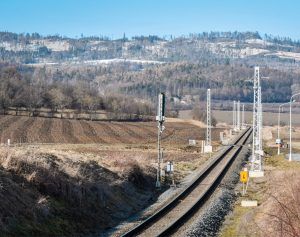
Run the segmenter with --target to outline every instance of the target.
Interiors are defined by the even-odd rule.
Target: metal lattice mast
[[[245,126],[245,117],[244,112],[245,114],[244,104],[242,104],[242,127],[244,130]]]
[[[261,129],[262,121],[261,110],[262,112],[261,105],[261,95],[260,82],[259,67],[255,67],[254,72],[254,78],[253,87],[254,91],[253,102],[253,141],[252,154],[252,158],[251,163],[252,161],[251,170],[254,171],[261,171],[261,153],[262,149],[261,136]]]
[[[259,86],[258,91],[259,107],[259,117],[258,115],[259,121],[259,151],[260,151],[264,150],[262,148],[262,130],[263,126],[262,121],[263,123],[262,114],[262,110],[261,95],[261,86]]]
[[[236,101],[233,101],[233,130],[236,130]]]
[[[210,89],[207,89],[207,125],[206,140],[206,144],[207,146],[211,146],[211,100]]]
[[[237,104],[237,128],[239,131],[241,127],[240,120],[240,101],[238,101]]]

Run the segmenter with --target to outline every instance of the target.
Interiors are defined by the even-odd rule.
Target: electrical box
[[[189,140],[189,145],[192,146],[196,146],[196,140],[190,139]]]
[[[167,161],[166,172],[171,173],[169,172],[174,172],[174,168],[173,163],[172,161],[168,162]]]
[[[205,145],[204,148],[204,153],[212,153],[212,146],[210,145]]]

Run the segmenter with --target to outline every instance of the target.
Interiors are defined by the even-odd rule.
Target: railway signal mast
[[[207,89],[207,124],[206,139],[206,143],[204,148],[204,152],[206,153],[210,153],[212,152],[211,137],[211,98],[210,89]]]
[[[249,174],[250,177],[261,177],[264,175],[262,167],[262,158],[263,154],[262,145],[262,112],[261,95],[260,76],[259,71],[259,67],[255,67],[254,72],[254,80],[253,87],[254,91],[253,112],[253,144],[252,148],[251,167]]]
[[[160,188],[161,186],[161,166],[162,158],[161,143],[161,139],[162,133],[165,128],[163,124],[165,120],[165,95],[164,93],[160,93],[158,96],[158,103],[156,120],[158,124],[158,164],[157,171],[156,188]]]

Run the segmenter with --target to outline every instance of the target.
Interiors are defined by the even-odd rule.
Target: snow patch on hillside
[[[84,65],[82,64],[89,65],[105,65],[119,63],[125,63],[144,64],[163,64],[166,62],[160,61],[149,60],[129,59],[113,58],[115,59],[96,60],[75,61],[71,61],[62,63],[48,62],[47,61],[43,62],[30,64],[26,64],[27,66],[40,67],[47,66],[66,65]]]
[[[63,51],[68,51],[70,49],[70,45],[68,41],[63,40],[59,41],[55,40],[34,40],[30,43],[34,45],[44,46],[51,50],[56,52]]]
[[[259,39],[249,39],[245,41],[246,43],[251,44],[256,44],[264,46],[270,46],[275,44],[270,42],[269,42],[265,40]]]
[[[266,53],[270,52],[269,50],[253,47],[249,47],[249,46],[242,48],[237,48],[235,42],[221,42],[217,43],[208,43],[201,47],[207,47],[212,53],[216,54],[220,54],[228,57],[239,58],[243,58],[248,56],[252,56],[264,53]]]
[[[56,52],[65,51],[69,50],[70,46],[69,42],[68,41],[64,41],[50,40],[46,39],[48,40],[33,40],[29,42],[24,43],[20,43],[10,42],[4,41],[0,42],[0,47],[1,47],[8,51],[20,52],[21,51],[38,51],[38,49],[42,47],[46,47],[51,50]]]
[[[275,55],[281,58],[292,59],[299,61],[300,61],[300,53],[289,52],[283,51],[279,51],[273,54],[270,55]]]

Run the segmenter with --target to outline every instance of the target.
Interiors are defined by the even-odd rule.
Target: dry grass
[[[17,147],[0,147],[0,227],[5,235],[22,236],[26,235],[37,236],[73,236],[77,234],[90,233],[96,230],[100,231],[113,226],[154,202],[157,196],[154,186],[155,181],[157,152],[155,144],[145,144],[141,143],[129,144],[117,143],[112,145],[103,143],[104,144],[63,144],[25,145]],[[203,163],[206,159],[201,156],[199,147],[192,147],[179,143],[176,137],[182,134],[188,135],[190,131],[197,132],[190,127],[174,123],[175,135],[167,137],[163,142],[165,150],[165,162],[172,159],[175,163],[176,171],[175,177],[177,182]],[[15,208],[9,209],[10,205]]]
[[[123,218],[145,207],[155,196],[153,187],[155,171],[151,166],[142,166],[134,160],[122,161],[115,159],[110,161],[111,166],[116,167],[115,172],[107,168],[95,159],[87,160],[83,159],[84,155],[59,151],[50,153],[38,148],[2,148],[0,150],[0,182],[3,187],[0,191],[0,227],[5,235],[20,236],[73,236],[77,233],[88,233],[92,231],[104,229],[117,224]]]
[[[265,236],[267,233],[275,237],[278,236],[300,236],[300,185],[299,181],[300,181],[299,169],[297,170],[292,170],[278,171],[274,172],[269,181],[270,188],[267,194],[268,198],[264,204],[261,216],[262,216],[261,221],[258,225],[263,236]]]
[[[75,236],[81,234],[86,234],[112,227],[132,214],[136,213],[155,201],[158,194],[154,187],[155,182],[157,153],[156,149],[157,129],[156,124],[152,122],[130,123],[82,121],[8,116],[0,116],[0,131],[1,141],[5,142],[7,138],[11,138],[13,143],[20,141],[32,143],[9,147],[0,146],[0,227],[5,236]],[[204,163],[207,157],[200,155],[200,146],[192,147],[187,145],[189,139],[204,140],[206,129],[197,124],[180,121],[172,121],[165,124],[166,128],[162,142],[164,149],[164,163],[170,160],[175,163],[176,172],[175,177],[177,182]],[[218,145],[219,133],[222,129],[213,129],[213,145]],[[57,144],[39,144],[35,142],[54,142]]]
[[[239,198],[233,211],[227,218],[224,225],[220,236],[224,237],[235,236],[275,236],[300,236],[300,194],[300,177],[299,173],[300,169],[300,164],[296,162],[289,162],[282,156],[273,155],[265,159],[265,177],[263,178],[250,180],[248,192],[245,198]],[[255,208],[245,208],[240,206],[240,202],[245,199],[252,200],[258,200],[259,206]],[[272,154],[277,149],[269,149],[268,154]]]

